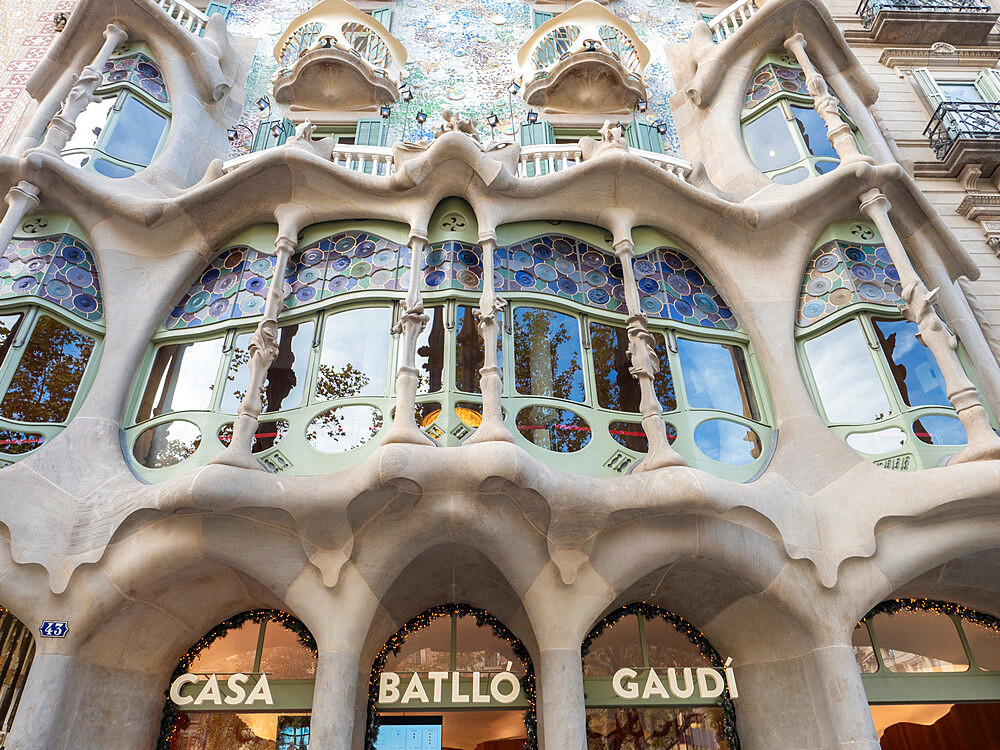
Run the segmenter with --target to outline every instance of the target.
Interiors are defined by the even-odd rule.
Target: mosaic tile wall
[[[508,96],[507,88],[512,77],[511,58],[532,33],[530,5],[522,0],[395,0],[390,30],[407,48],[411,57],[405,73],[415,96],[410,104],[397,103],[391,116],[389,140],[429,138],[440,123],[439,111],[446,108],[459,111],[463,117],[477,117],[482,136],[490,136],[485,117],[493,111],[501,118],[500,130],[510,132],[511,123],[522,123],[527,109],[521,98]],[[664,119],[670,126],[664,142],[668,152],[681,155],[668,101],[674,90],[663,45],[686,41],[696,17],[693,6],[676,0],[613,0],[607,8],[630,23],[652,54],[645,71],[649,87],[647,120]],[[310,0],[235,0],[227,23],[232,34],[260,39],[256,57],[248,82],[246,104],[241,122],[254,131],[260,122],[256,100],[271,93],[271,78],[277,67],[272,52],[274,44],[294,18],[315,4]],[[246,152],[248,135],[234,143],[232,156]],[[423,127],[417,125],[413,116],[423,110],[429,117]],[[545,10],[563,11],[557,4]]]
[[[573,237],[548,235],[496,249],[494,282],[498,292],[530,292],[572,300],[590,307],[626,314],[621,267],[615,257]],[[351,231],[320,239],[292,256],[284,283],[285,310],[348,292],[367,289],[401,291],[408,289],[410,249],[363,231]],[[267,288],[274,271],[275,259],[246,246],[237,246],[224,251],[191,287],[163,323],[167,330],[189,328],[258,315],[263,311]],[[734,330],[740,327],[736,316],[692,261],[677,251],[663,246],[635,260],[634,267],[642,308],[651,318],[668,319],[704,327]],[[467,243],[450,241],[431,245],[422,264],[423,289],[428,292],[450,289],[480,291],[483,272],[481,248]]]
[[[14,128],[30,102],[30,98],[24,90],[24,85],[47,51],[57,32],[52,21],[54,12],[72,12],[76,0],[3,0],[2,22],[0,26],[0,147],[4,147],[13,134]]]

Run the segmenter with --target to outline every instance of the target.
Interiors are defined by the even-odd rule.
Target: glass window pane
[[[750,153],[757,167],[762,171],[770,171],[788,166],[798,161],[802,157],[781,108],[777,106],[769,110],[765,114],[746,124],[744,130]]]
[[[392,316],[390,307],[365,308],[330,314],[326,319],[315,396],[316,400],[327,400],[362,395],[383,395],[386,390],[391,322]]]
[[[76,120],[76,129],[72,137],[68,141],[64,151],[69,151],[75,149],[93,147],[96,143],[108,120],[110,114],[117,100],[117,96],[112,96],[89,104]]]
[[[301,406],[307,375],[307,368],[313,337],[314,321],[307,321],[302,323],[284,326],[279,329],[278,353],[268,372],[261,390],[263,412],[274,412]],[[252,333],[248,332],[238,336],[235,341],[228,371],[221,407],[222,412],[235,414],[245,395],[249,380],[250,360],[249,349]]]
[[[451,665],[450,657],[451,651],[452,621],[450,616],[435,618],[425,627],[407,636],[398,654],[388,653],[384,666],[385,671],[404,672],[450,671]]]
[[[715,409],[741,415],[749,419],[758,419],[758,411],[750,384],[748,370],[743,352],[740,347],[678,338],[678,354],[688,403],[691,408]]]
[[[317,415],[309,424],[306,430],[307,442],[322,453],[339,453],[355,449],[368,442],[378,434],[383,425],[382,413],[374,407],[366,405],[350,405],[332,408]]]
[[[578,320],[572,316],[548,310],[522,307],[514,311],[515,383],[517,391],[522,394],[550,396],[580,402],[584,401],[584,385],[581,361],[581,347]]]
[[[222,711],[203,712],[178,712],[176,730],[170,739],[169,750],[227,750],[231,748],[243,750],[302,750],[308,746],[310,718],[309,714],[248,713],[244,714]],[[248,692],[253,686],[253,680],[247,686]]]
[[[445,330],[445,309],[442,305],[433,307],[425,307],[425,313],[429,316],[430,320],[418,336],[415,363],[419,378],[417,393],[424,394],[437,392],[442,389],[443,381]],[[399,350],[399,364],[402,364],[405,353],[400,345]]]
[[[122,107],[113,124],[111,134],[104,144],[103,150],[109,155],[123,161],[142,166],[148,166],[154,157],[168,119],[132,96],[126,96]]]
[[[484,365],[484,354],[483,345],[473,313],[476,307],[460,305],[457,309],[456,360],[455,384],[460,391],[479,394],[481,369]],[[499,322],[497,340],[498,362],[502,364],[502,335],[503,315],[499,312],[498,317]]]
[[[749,464],[761,456],[762,445],[759,437],[754,430],[735,422],[724,419],[708,419],[698,424],[694,431],[693,437],[696,445],[705,455],[716,461],[735,466]]]
[[[188,670],[191,674],[218,674],[251,673],[253,668],[260,629],[260,623],[246,622],[238,628],[231,630],[223,637],[218,639],[202,651],[193,661]]]
[[[659,617],[643,621],[644,630],[650,667],[656,668],[713,666],[708,658],[702,655],[697,646],[671,624]]]
[[[174,411],[205,410],[210,407],[216,378],[222,357],[223,338],[197,342],[165,345],[157,349],[149,377],[136,416],[137,422]]]
[[[174,420],[150,427],[143,431],[136,440],[133,446],[133,455],[140,464],[148,468],[166,468],[177,464],[192,456],[201,444],[201,430],[193,423],[185,420]]]
[[[811,107],[804,107],[792,106],[791,110],[809,153],[815,156],[830,157],[839,160],[839,156],[829,140],[827,127],[825,122],[819,114]]]
[[[982,103],[984,100],[981,94],[973,82],[939,82],[938,87],[947,101],[955,102]]]
[[[0,316],[0,364],[4,361],[9,351],[23,318],[23,314],[10,314]]]
[[[537,405],[524,408],[516,416],[516,426],[522,436],[536,446],[556,452],[574,452],[582,449],[590,442],[591,428],[584,419],[572,411],[545,406]]]
[[[521,675],[525,672],[523,666],[514,655],[510,644],[495,635],[489,627],[481,627],[477,625],[474,617],[468,616],[457,619],[456,628],[456,667],[458,671],[467,672],[471,671],[496,672],[505,670],[510,662],[513,674]]]
[[[590,329],[591,347],[597,384],[597,398],[599,406],[619,411],[639,413],[640,389],[637,379],[630,373],[631,359],[629,355],[627,328],[591,322]],[[659,360],[660,370],[654,381],[654,387],[663,410],[668,412],[677,409],[676,399],[664,337],[660,334],[654,334],[654,352]]]
[[[854,630],[852,634],[852,643],[855,656],[859,670],[862,674],[868,674],[876,672],[878,668],[878,664],[867,626],[861,622]]]
[[[992,671],[1000,671],[1000,633],[993,629],[964,620],[962,620],[962,627],[974,658],[981,669]]]
[[[0,415],[10,419],[28,422],[62,422],[66,420],[96,342],[92,337],[75,330],[46,315],[40,315],[28,340],[0,406]]]
[[[905,320],[872,319],[880,346],[888,361],[890,369],[904,403],[910,406],[950,406],[943,377],[931,352],[915,338],[919,330],[915,323]]]
[[[610,628],[606,628],[592,643],[588,652],[584,659],[584,676],[601,676],[612,675],[621,667],[641,668],[643,663],[637,615],[627,615]]]
[[[944,614],[926,611],[909,612],[902,611],[891,615],[876,615],[872,621],[875,637],[878,641],[881,657],[887,668],[894,672],[944,672],[965,671],[968,666],[968,661],[956,627],[950,617]]]
[[[830,423],[866,423],[876,421],[890,414],[890,406],[860,324],[857,320],[851,320],[804,343],[804,350],[818,393],[819,399]]]
[[[115,179],[121,179],[132,176],[135,172],[134,170],[114,163],[102,158],[94,159],[94,170],[103,175]]]
[[[587,750],[646,748],[652,749],[731,750],[724,734],[724,716],[721,708],[657,707],[647,707],[641,708],[624,707],[620,708],[587,708]]]
[[[800,167],[778,175],[771,176],[772,181],[778,184],[787,185],[796,184],[812,176],[810,172],[806,167]]]
[[[958,418],[944,415],[928,415],[914,421],[912,427],[915,436],[924,443],[934,445],[963,445],[967,443],[967,437],[964,427]]]
[[[278,622],[270,621],[266,623],[260,670],[268,675],[269,679],[315,679],[317,656],[304,645],[296,634]]]

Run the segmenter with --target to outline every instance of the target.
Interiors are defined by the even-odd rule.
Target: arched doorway
[[[582,643],[582,651],[587,718],[588,750],[624,750],[630,748],[701,750],[739,750],[733,701],[738,696],[732,672],[705,636],[684,618],[654,605],[638,603],[619,608],[597,623]]]
[[[896,599],[883,602],[871,610],[854,630],[853,646],[882,750],[977,750],[1000,746],[1000,618],[948,602],[926,599]]]
[[[249,610],[222,622],[199,640],[183,657],[172,675],[157,750],[303,750],[308,749],[310,718],[317,660],[316,642],[303,624],[289,614],[275,610]]]
[[[0,747],[4,746],[8,734],[11,730],[27,676],[35,653],[35,642],[31,632],[19,620],[0,606]]]
[[[533,750],[537,748],[534,669],[525,646],[504,624],[485,611],[463,604],[445,604],[426,611],[404,624],[383,646],[374,659],[369,682],[369,698],[365,750],[392,750],[431,747],[449,750]]]

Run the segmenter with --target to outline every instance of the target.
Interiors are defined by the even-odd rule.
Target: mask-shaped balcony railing
[[[879,12],[945,13],[987,14],[993,12],[989,4],[983,0],[862,0],[856,11],[865,29],[870,29],[874,23],[876,17]]]
[[[996,141],[996,148],[1000,151],[1000,102],[942,102],[936,109],[923,133],[929,138],[931,148],[939,160],[945,160],[956,145],[962,141]]]
[[[525,80],[537,80],[547,77],[551,69],[561,62],[578,53],[589,52],[603,52],[612,56],[624,67],[630,77],[638,81],[642,82],[644,66],[638,50],[628,34],[609,24],[600,24],[589,28],[573,24],[568,24],[553,30],[542,38],[533,49],[530,56],[530,65],[522,70]]]

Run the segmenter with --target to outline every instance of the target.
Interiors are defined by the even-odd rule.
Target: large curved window
[[[429,609],[403,625],[382,647],[373,662],[369,684],[368,719],[364,750],[391,750],[407,747],[484,748],[537,748],[534,671],[529,654],[519,639],[491,614],[463,604],[446,604]]]
[[[711,748],[715,750],[738,750],[733,699],[738,697],[733,675],[726,671],[724,661],[703,635],[684,619],[661,608],[643,603],[626,606],[614,611],[595,626],[582,645],[588,745],[591,750],[613,747]]]
[[[923,599],[896,599],[878,604],[856,627],[853,634],[854,649],[882,750],[933,750],[944,747],[971,750],[1000,745],[1000,618],[947,602]]]
[[[826,124],[813,107],[813,99],[807,90],[803,71],[793,57],[786,53],[774,53],[767,56],[754,73],[746,92],[741,120],[745,143],[754,162],[765,175],[780,184],[793,184],[836,168],[840,160],[829,139]],[[846,114],[841,110],[841,117],[850,122]]]
[[[801,363],[818,407],[835,433],[861,454],[886,468],[908,470],[936,466],[958,451],[967,441],[965,431],[948,399],[943,377],[931,352],[920,342],[916,324],[901,317],[902,299],[898,273],[874,228],[864,221],[835,225],[826,231],[809,262],[803,281],[797,319]]]
[[[82,390],[96,367],[102,331],[103,309],[96,265],[88,246],[76,236],[80,231],[67,218],[48,214],[27,216],[0,258],[0,465],[5,465],[33,451],[60,432],[79,408]]]
[[[132,176],[149,165],[165,141],[170,121],[169,98],[160,68],[144,45],[126,42],[117,49],[104,68],[102,82],[95,91],[97,101],[90,104],[78,118],[75,131],[63,151],[63,157],[67,162],[112,178],[122,178]]]
[[[529,234],[535,227],[512,226],[495,256],[495,288],[506,300],[498,346],[504,372],[503,409],[507,425],[523,448],[570,471],[607,476],[626,472],[648,450],[639,412],[639,386],[631,373],[621,268],[600,234],[590,242],[568,233]],[[279,316],[278,354],[260,394],[264,409],[253,449],[271,469],[297,473],[321,473],[362,461],[378,444],[393,415],[395,374],[403,356],[400,337],[390,333],[402,310],[411,258],[403,227],[356,224],[352,227],[319,226],[308,229],[300,249],[291,259],[285,282],[285,308]],[[167,317],[146,362],[127,431],[130,453],[140,472],[157,479],[209,461],[227,446],[248,379],[250,338],[261,313],[274,266],[263,229],[255,229],[222,253],[198,278]],[[692,464],[737,480],[747,480],[763,467],[771,441],[764,402],[754,385],[756,366],[735,314],[695,264],[666,239],[651,237],[633,266],[662,369],[654,385],[667,414],[668,435]],[[440,445],[458,446],[481,422],[480,372],[485,358],[475,318],[481,292],[483,268],[481,248],[457,240],[431,243],[421,268],[426,323],[417,340],[417,417],[420,428]],[[594,229],[565,226],[585,237]]]
[[[317,649],[313,637],[300,621],[283,612],[272,610],[249,610],[221,623],[204,636],[182,659],[173,673],[163,716],[157,750],[228,750],[239,747],[272,748],[276,750],[300,750],[309,746],[310,716],[317,661]]]

